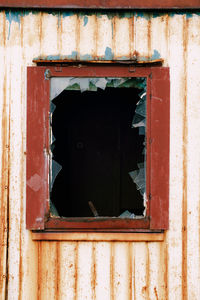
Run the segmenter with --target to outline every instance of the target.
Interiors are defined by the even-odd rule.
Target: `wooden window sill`
[[[116,233],[86,232],[40,232],[32,232],[32,240],[37,241],[92,241],[118,241],[139,242],[160,242],[164,241],[164,233],[152,233],[144,232],[146,233],[141,232],[133,233]]]

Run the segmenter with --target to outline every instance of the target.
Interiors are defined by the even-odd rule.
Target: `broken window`
[[[141,218],[145,217],[146,189],[146,150],[145,146],[146,124],[146,78],[95,78],[82,78],[68,77],[56,78],[51,78],[50,105],[51,160],[50,165],[50,208],[52,216],[71,217],[102,217]]]
[[[169,178],[169,132],[170,92],[169,69],[157,66],[147,67],[123,65],[87,65],[39,66],[27,68],[27,151],[26,186],[27,190],[26,205],[26,225],[28,229],[44,231],[99,231],[126,232],[163,230],[168,228]]]

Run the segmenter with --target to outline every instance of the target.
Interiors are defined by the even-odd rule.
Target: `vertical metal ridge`
[[[96,286],[97,282],[96,281],[96,244],[94,241],[92,244],[92,256],[91,273],[91,279],[92,295],[92,299],[96,300]]]
[[[152,38],[151,33],[152,35],[151,28],[151,14],[148,20],[147,30],[148,42],[148,56],[151,57],[152,51],[152,44],[151,46],[152,42]]]
[[[42,300],[41,297],[41,280],[42,282],[41,275],[41,271],[42,261],[42,257],[41,252],[42,242],[39,242],[38,245],[38,259],[37,263],[38,267],[37,272],[38,276],[37,277],[37,300]]]
[[[149,290],[150,288],[150,266],[149,251],[149,246],[148,242],[145,242],[146,252],[145,254],[146,258],[146,291],[147,299],[151,299],[149,298],[150,294]]]
[[[56,291],[55,300],[59,300],[60,298],[60,269],[62,266],[60,264],[60,255],[61,257],[60,248],[60,242],[56,242]]]
[[[134,58],[134,19],[135,21],[134,17],[133,15],[133,17],[129,19],[129,47],[130,49],[129,58],[132,59]]]
[[[162,253],[161,252],[160,259],[163,254],[163,260],[161,260],[161,264],[164,264],[165,273],[164,276],[164,295],[166,300],[169,300],[168,282],[168,245],[166,242],[162,243],[161,249]],[[166,240],[166,233],[165,235],[165,242]]]
[[[78,256],[79,246],[79,242],[76,242],[75,251],[75,261],[74,263],[75,271],[74,278],[75,276],[74,287],[74,300],[78,300]]]
[[[133,298],[133,267],[134,269],[133,264],[133,244],[134,243],[130,242],[128,244],[128,259],[129,271],[128,269],[129,275],[129,296],[130,300],[134,299]]]
[[[23,244],[22,239],[22,234],[24,210],[23,201],[24,179],[23,181],[24,175],[23,177],[24,171],[23,154],[24,150],[23,143],[23,121],[24,121],[21,117],[20,126],[22,138],[21,141],[21,148],[20,167],[20,176],[21,180],[20,189],[20,216],[19,235],[19,247],[20,251],[19,262],[19,299],[21,300],[22,298],[22,284],[23,272],[23,268],[22,263],[23,265],[22,256],[22,248]],[[21,53],[22,59],[22,63],[24,63],[24,57],[23,52],[24,46],[23,41],[24,27],[23,18],[21,18],[20,35],[20,45],[22,50]],[[21,99],[20,103],[21,109],[21,114],[22,116],[23,106],[23,85],[21,88]],[[21,83],[23,83],[23,66],[22,64],[20,69],[21,73]]]
[[[99,33],[98,35],[99,29],[99,25],[98,27],[99,23],[98,25],[97,15],[95,13],[95,28],[94,32],[95,46],[93,55],[93,59],[96,60],[98,59],[98,54],[97,56],[98,50],[98,43]]]
[[[113,16],[112,19],[112,47],[113,59],[116,59],[116,53],[115,49],[116,51],[115,45],[116,47],[116,16]]]
[[[57,48],[59,53],[61,53],[62,41],[62,18],[63,20],[61,13],[62,12],[58,12],[57,23],[58,36],[57,41]]]
[[[78,15],[80,14],[76,15],[76,30],[75,28],[76,36],[76,48],[75,50],[77,54],[76,57],[76,59],[80,59],[80,15]]]
[[[114,300],[114,257],[115,253],[114,248],[114,244],[112,241],[110,244],[110,299],[113,300]]]
[[[9,190],[8,188],[9,184],[9,170],[8,166],[9,162],[9,122],[7,112],[6,81],[7,81],[6,62],[6,56],[4,56],[3,60],[2,71],[3,69],[2,76],[2,87],[3,85],[2,94],[3,92],[2,99],[2,105],[1,134],[2,138],[1,143],[1,171],[0,169],[1,175],[1,187],[0,210],[0,216],[2,224],[0,228],[0,243],[1,243],[0,247],[1,251],[0,268],[0,272],[1,276],[0,281],[0,294],[2,299],[6,299],[8,291],[7,289],[8,283],[8,252],[9,226],[8,220],[9,212],[8,208]],[[4,50],[6,50],[6,36],[5,13],[1,12],[3,26],[2,30],[3,44]]]
[[[183,300],[187,300],[188,298],[187,287],[187,160],[188,152],[187,148],[188,144],[188,127],[187,104],[187,79],[188,81],[187,74],[187,58],[188,52],[187,54],[188,42],[188,18],[187,20],[185,15],[184,17],[183,24],[183,40],[184,62],[183,60],[184,68],[184,97],[183,102],[184,106],[183,115],[183,125],[184,123],[183,130],[183,187],[182,210],[182,294]]]
[[[136,300],[136,282],[135,277],[136,279],[135,264],[135,250],[134,243],[132,243],[133,257],[133,266],[132,270],[133,284],[133,295],[132,293],[133,297],[134,295],[133,300]]]

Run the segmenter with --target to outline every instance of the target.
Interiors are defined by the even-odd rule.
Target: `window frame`
[[[59,230],[70,231],[84,231],[123,232],[150,231],[168,229],[169,223],[168,213],[169,207],[169,131],[170,95],[169,68],[154,66],[142,67],[138,66],[120,65],[103,64],[99,65],[74,65],[52,66],[39,66],[27,68],[27,175],[26,218],[26,225],[27,229],[53,231]],[[147,152],[146,171],[146,190],[147,198],[146,217],[139,219],[103,218],[70,218],[54,217],[50,216],[49,187],[49,163],[50,153],[49,134],[50,130],[49,126],[50,108],[50,77],[146,77],[147,83],[147,118],[146,141]]]

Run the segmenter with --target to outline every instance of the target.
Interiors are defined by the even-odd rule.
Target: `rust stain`
[[[24,208],[23,205],[23,200],[21,200],[20,207],[20,223],[19,242],[20,256],[19,259],[19,299],[22,299],[22,280],[24,273],[23,275],[22,260],[22,235],[23,217]],[[23,165],[24,167],[23,160],[23,154],[22,154],[24,150],[24,139],[22,138],[21,144],[20,171],[20,180],[21,178],[20,187],[20,195],[21,195],[20,199],[23,199],[24,181],[24,172]],[[22,16],[21,20],[20,33],[21,44],[22,54],[22,58],[24,62],[24,47],[23,43],[24,27],[24,20]],[[23,93],[23,89],[21,87],[21,106],[23,106],[23,101],[24,97]],[[23,67],[21,67],[21,80],[23,83]],[[23,127],[23,120],[21,117],[21,130]],[[23,135],[23,129],[22,131],[22,137]]]
[[[59,287],[60,281],[60,270],[62,266],[60,264],[60,258],[61,254],[60,247],[60,243],[58,242],[56,242],[56,300],[60,299],[60,285]]]
[[[2,146],[2,155],[1,160],[2,164],[1,187],[0,212],[1,227],[0,228],[0,248],[1,252],[0,267],[0,275],[1,273],[0,282],[0,296],[7,298],[8,294],[8,254],[9,222],[9,207],[8,203],[9,199],[9,189],[5,188],[9,186],[9,168],[8,170],[10,152],[9,151],[9,143],[8,143],[10,131],[9,128],[9,121],[7,115],[6,106],[7,108],[6,99],[6,80],[7,76],[6,71],[4,76],[3,91],[3,99],[2,122],[2,141],[1,139]],[[6,47],[6,24],[5,15],[4,13],[3,21],[3,25],[2,32],[3,36],[4,48]]]
[[[168,300],[169,296],[168,295],[168,245],[165,241],[164,243],[161,244],[160,249],[160,265],[163,267],[162,272],[164,271],[164,299]],[[166,242],[166,232],[165,234],[165,240]]]
[[[165,293],[164,295],[166,300],[170,299],[169,298],[168,280],[168,269],[169,257],[168,253],[169,249],[168,249],[167,236],[166,232],[165,231],[164,243],[162,243],[162,247],[160,247],[161,251],[160,259],[163,257],[163,260],[161,259],[161,266],[162,264],[165,269],[164,272],[164,289]],[[166,15],[165,17],[166,21],[165,28],[165,37],[167,44],[167,56],[169,56],[169,35],[170,37],[169,30],[169,15]],[[164,254],[164,257],[163,256]]]
[[[41,297],[41,291],[42,275],[41,277],[42,271],[42,267],[41,269],[42,263],[42,254],[41,256],[42,250],[42,242],[39,242],[38,245],[38,265],[37,280],[37,300],[42,300]]]
[[[75,255],[74,266],[74,300],[77,300],[78,298],[78,254],[79,242],[76,242],[74,251]]]
[[[128,255],[129,259],[128,260],[129,276],[129,296],[130,300],[132,299],[132,295],[133,293],[132,289],[133,275],[133,256],[132,258],[133,245],[130,241],[128,244]]]
[[[150,276],[150,266],[149,251],[149,246],[148,242],[145,242],[146,246],[146,284],[147,286],[146,291],[147,299],[151,299],[149,297],[149,288],[150,284],[149,280]]]
[[[39,33],[40,49],[40,54],[41,52],[42,47],[43,33],[43,27],[42,29],[43,25],[42,27],[43,23],[42,25],[43,21],[42,23],[43,19],[43,13],[41,12],[39,16],[39,31],[38,29]]]
[[[91,273],[91,283],[93,298],[91,298],[95,300],[96,298],[96,288],[95,290],[96,286],[96,244],[94,243],[92,243],[92,258]]]
[[[154,292],[156,299],[157,300],[159,300],[157,290],[155,286],[154,288]]]
[[[133,59],[134,55],[133,51],[134,53],[134,17],[133,17],[129,19],[129,43],[130,53],[129,55],[130,59]]]
[[[142,294],[146,294],[147,288],[147,286],[143,286],[142,289]],[[149,299],[149,298],[148,297],[148,299]]]
[[[60,12],[58,12],[59,16],[57,18],[57,32],[58,36],[57,39],[57,43],[58,53],[61,53],[62,45],[62,16]]]
[[[187,111],[187,58],[188,36],[188,30],[189,20],[188,18],[187,20],[185,15],[183,18],[183,51],[184,49],[183,57],[184,71],[183,86],[183,106],[184,104],[183,111],[183,187],[182,210],[182,296],[183,300],[184,300],[188,299],[187,280],[187,150],[188,134]]]
[[[116,48],[116,19],[115,15],[112,19],[112,34],[113,32],[112,41],[112,53],[114,54],[114,58],[115,60],[115,56],[116,50],[115,52]]]
[[[149,19],[148,22],[148,55],[150,58],[151,54],[151,19]]]
[[[94,35],[95,43],[95,47],[92,54],[92,57],[94,57],[94,59],[98,59],[97,52],[98,54],[98,47],[99,33],[98,35],[99,27],[97,15],[95,15],[95,26]]]
[[[134,299],[136,299],[136,282],[135,277],[136,279],[135,268],[135,253],[134,244],[132,244],[133,250],[134,251],[133,254],[134,252],[133,257],[133,283],[134,295]]]
[[[168,47],[169,41],[169,15],[166,15],[165,18],[166,21],[164,22],[166,22],[165,27],[165,38],[167,45],[167,49],[168,55],[169,57],[169,45]]]
[[[76,35],[76,50],[78,54],[79,57],[80,55],[80,20],[79,15],[76,15],[76,27],[75,31]],[[78,57],[75,58],[78,59]]]
[[[114,267],[114,243],[111,243],[110,246],[110,299],[113,300],[114,300],[114,276],[115,272]]]
[[[161,65],[165,61],[162,59],[151,59],[151,57],[145,56],[143,56],[143,59],[140,59],[139,53],[135,50],[133,53],[133,60],[124,60],[119,57],[115,59],[111,60],[104,60],[104,56],[96,56],[96,59],[101,59],[99,60],[88,60],[86,61],[74,59],[55,59],[41,58],[37,59],[33,59],[33,62],[39,65],[46,65],[44,66],[50,65],[55,63],[60,64],[70,64],[78,67],[79,68],[83,66],[83,65],[98,64],[123,64],[128,65],[126,64],[143,65],[143,66],[150,65]]]

